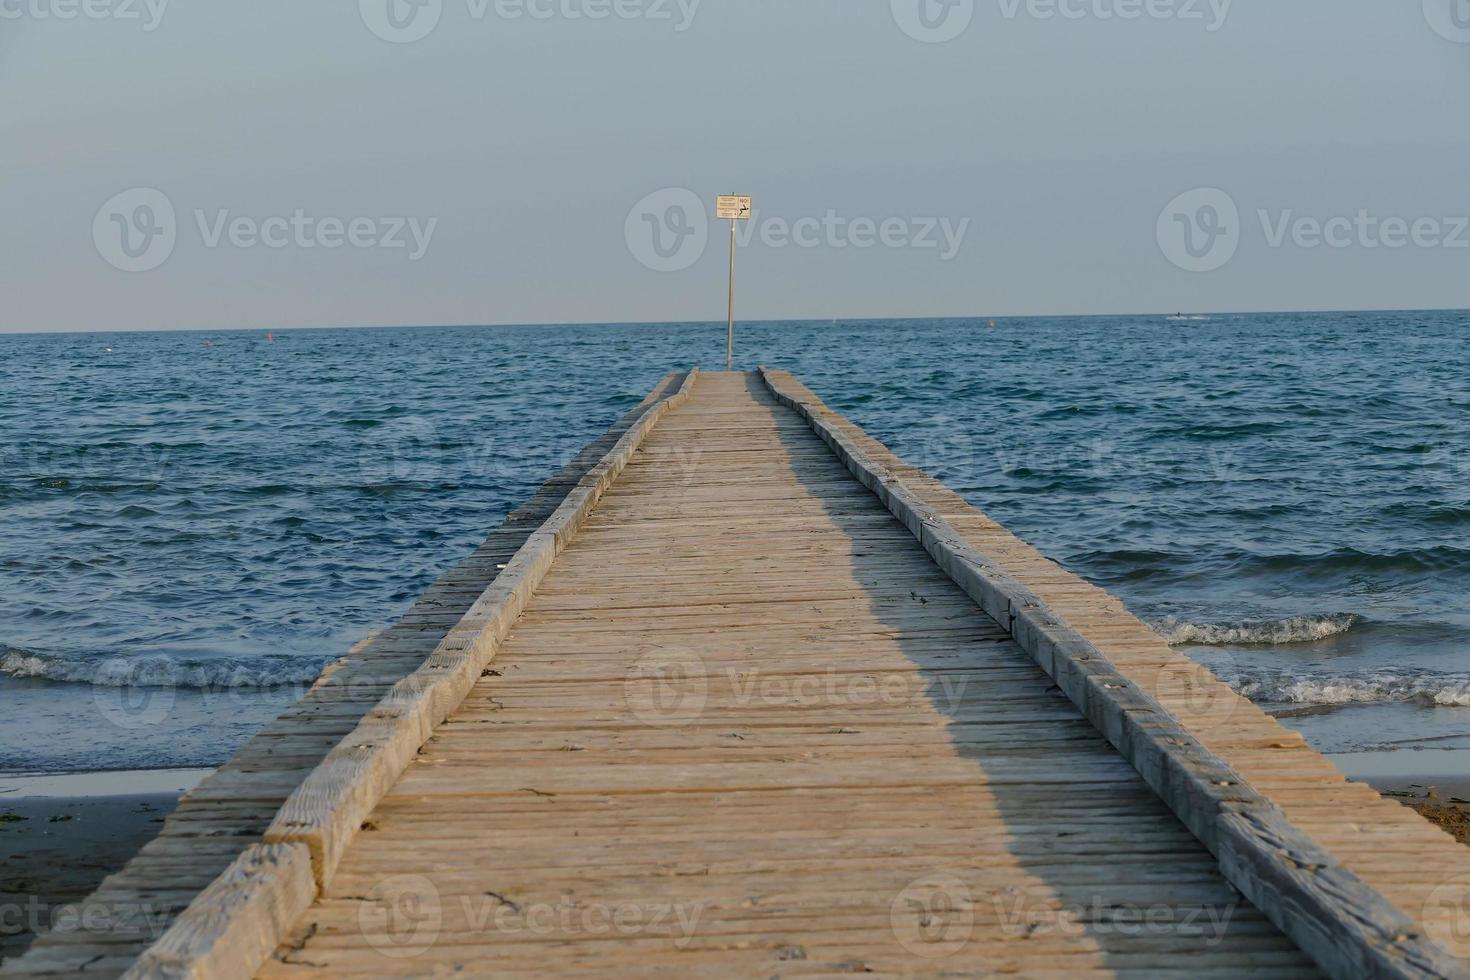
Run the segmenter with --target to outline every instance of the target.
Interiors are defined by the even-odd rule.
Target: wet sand
[[[1450,833],[1462,843],[1470,845],[1470,783],[1457,779],[1451,780],[1405,782],[1401,784],[1375,785],[1384,795],[1413,809],[1426,819]]]
[[[195,770],[169,773],[109,773],[33,779],[0,777],[0,964],[25,951],[37,933],[60,921],[62,927],[78,914],[74,904],[86,898],[108,874],[114,873],[156,835],[181,794],[201,777]],[[104,792],[118,788],[138,792]]]
[[[1350,753],[1330,756],[1336,765],[1353,780],[1368,784],[1388,798],[1401,802],[1466,844],[1470,844],[1470,750],[1453,750]]]

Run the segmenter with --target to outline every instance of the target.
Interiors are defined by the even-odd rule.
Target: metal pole
[[[736,219],[730,219],[730,247],[729,286],[727,314],[727,348],[726,371],[733,371],[733,319],[736,248]]]

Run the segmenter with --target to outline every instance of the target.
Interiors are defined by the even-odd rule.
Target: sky
[[[236,4],[151,0],[0,0],[0,331],[721,320],[725,313],[729,227],[712,216],[717,193],[751,194],[753,217],[738,228],[737,316],[748,319],[1470,307],[1470,124],[1470,0],[475,0],[257,0]]]

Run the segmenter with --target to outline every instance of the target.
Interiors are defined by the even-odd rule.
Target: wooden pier
[[[788,373],[673,374],[423,597],[399,623],[336,665],[309,694],[184,800],[159,838],[93,896],[91,924],[42,937],[6,974],[95,977],[538,976],[723,977],[884,975],[1470,976],[1470,851],[1405,808],[1343,778],[1321,754],[1151,633],[1119,601],[1062,569],[828,408]]]

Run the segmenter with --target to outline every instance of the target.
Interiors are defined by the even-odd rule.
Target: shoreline
[[[0,965],[23,953],[39,931],[44,931],[95,890],[105,877],[115,872],[156,837],[181,796],[213,770],[171,770],[112,771],[47,775],[0,775]]]
[[[211,767],[102,770],[53,773],[14,773],[0,772],[0,810],[13,801],[41,798],[65,799],[167,794],[180,795],[190,790],[215,770]]]
[[[1470,846],[1470,794],[1470,784],[1461,783],[1456,791],[1450,794],[1439,784],[1408,783],[1402,786],[1389,788],[1374,786],[1387,798],[1391,798],[1412,809],[1422,817],[1448,833],[1461,843]]]
[[[1445,750],[1423,751],[1400,750],[1395,752],[1359,753],[1328,757],[1353,780],[1371,786],[1386,798],[1392,799],[1408,807],[1464,844],[1470,845],[1470,750]]]

